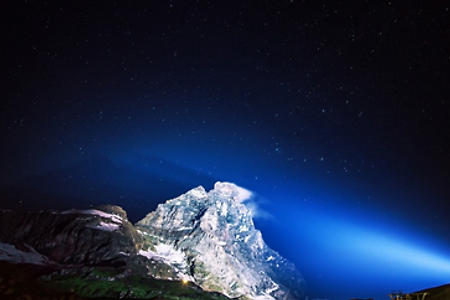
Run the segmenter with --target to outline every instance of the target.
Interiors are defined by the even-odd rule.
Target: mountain
[[[446,300],[450,299],[450,284],[445,284],[447,285],[444,285],[419,291],[412,294],[419,294],[420,296],[420,300],[424,293],[426,293],[425,299],[428,300]],[[413,296],[414,298],[418,298]]]
[[[391,299],[400,300],[446,300],[450,299],[450,284],[446,284],[440,286],[429,288],[414,292],[408,293],[404,293],[401,291],[396,291],[389,295]]]
[[[35,284],[46,291],[71,292],[84,297],[106,297],[153,298],[157,290],[165,294],[174,288],[161,287],[161,282],[184,283],[192,290],[209,292],[208,297],[221,297],[218,293],[234,298],[267,299],[304,299],[306,291],[304,279],[295,266],[265,244],[259,231],[255,229],[250,211],[242,202],[247,195],[245,191],[233,184],[217,182],[212,190],[207,193],[203,187],[197,187],[178,197],[167,201],[134,225],[128,221],[126,212],[118,206],[106,205],[93,209],[79,210],[25,212],[2,211],[0,215],[0,260],[17,265],[29,265],[42,268]]]
[[[203,187],[193,189],[187,193],[158,206],[156,210],[148,215],[136,224],[140,230],[147,233],[149,238],[157,244],[157,250],[163,252],[162,257],[172,257],[179,271],[178,276],[182,277],[186,276],[197,283],[206,290],[216,290],[231,297],[238,297],[244,294],[253,298],[263,297],[279,299],[296,299],[304,297],[305,287],[304,280],[293,264],[282,258],[279,254],[267,247],[262,238],[260,231],[256,230],[253,223],[250,210],[238,201],[240,189],[235,185],[228,183],[216,183],[214,189],[207,193]]]

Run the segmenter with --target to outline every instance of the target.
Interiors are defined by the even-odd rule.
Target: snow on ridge
[[[90,226],[91,228],[98,229],[104,231],[115,231],[119,230],[120,225],[116,224],[112,224],[103,222],[100,222],[98,225],[94,226]]]
[[[179,250],[174,249],[171,245],[161,244],[157,245],[155,245],[156,250],[156,254],[166,260],[172,263],[176,263],[179,264],[184,262],[185,257],[184,253]]]
[[[71,209],[72,210],[67,210],[60,213],[63,214],[84,214],[97,215],[106,218],[111,219],[111,221],[118,224],[122,224],[123,220],[122,217],[121,217],[117,215],[104,212],[99,210],[93,209],[87,209],[83,210]]]
[[[198,198],[203,198],[207,196],[207,194],[205,190],[202,186],[199,186],[189,191],[188,190],[188,194],[193,197]]]
[[[195,279],[191,276],[180,271],[181,268],[185,270],[188,268],[185,261],[185,256],[183,252],[174,248],[173,246],[164,244],[160,244],[156,245],[155,244],[156,252],[150,250],[144,251],[146,250],[139,250],[138,255],[144,256],[144,257],[158,261],[161,261],[170,266],[174,268],[177,273],[177,277],[181,280],[187,280],[195,283]],[[173,279],[165,278],[171,280]]]
[[[150,251],[139,250],[138,255],[140,255],[149,258],[147,259],[151,259],[156,256],[154,252]]]
[[[19,250],[15,246],[8,244],[0,242],[0,260],[7,261],[15,263],[26,263],[40,265],[44,265],[52,263],[47,257],[37,252],[32,246],[24,245],[32,252],[27,252]]]
[[[252,299],[257,300],[273,300],[276,298],[271,297],[273,296],[265,295],[258,295],[260,296],[251,297]]]
[[[183,264],[185,261],[185,257],[184,253],[176,249],[172,247],[174,246],[163,244],[157,244],[159,245],[155,245],[156,250],[155,252],[148,250],[149,251],[140,250],[138,253],[139,255],[144,256],[150,259],[162,260],[166,263],[171,264],[175,263],[176,264]]]

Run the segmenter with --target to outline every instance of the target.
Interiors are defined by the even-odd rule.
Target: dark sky
[[[450,5],[443,1],[75,1],[3,1],[0,5],[0,117],[0,182],[2,207],[12,207],[32,196],[36,207],[55,208],[64,201],[65,205],[91,205],[101,201],[122,205],[136,221],[159,202],[199,185],[210,189],[216,180],[230,181],[251,190],[261,211],[255,221],[269,245],[294,262],[303,273],[309,286],[310,297],[337,300],[356,297],[386,299],[391,290],[413,291],[450,282],[450,222],[448,218],[450,191]]]

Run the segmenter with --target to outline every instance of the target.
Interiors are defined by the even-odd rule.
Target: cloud
[[[249,190],[239,186],[237,186],[238,190],[238,194],[235,198],[237,201],[245,205],[252,213],[253,218],[257,219],[270,220],[275,218],[272,215],[261,207],[261,203],[267,202],[263,198],[259,196],[255,193]]]
[[[252,213],[253,218],[258,219],[268,220],[272,220],[275,218],[271,214],[262,208],[261,207],[258,203],[258,198],[254,197],[253,197],[244,201],[243,203]]]
[[[243,203],[243,202],[251,199],[252,197],[253,199],[253,192],[251,192],[251,191],[236,185],[237,191],[237,195],[235,196],[235,200],[241,203]]]
[[[238,202],[244,204],[252,213],[252,218],[259,219],[270,220],[274,218],[270,213],[261,208],[261,203],[265,202],[263,198],[259,196],[255,193],[247,189],[230,182],[216,182],[214,186],[214,190],[223,194],[228,195],[232,197]]]

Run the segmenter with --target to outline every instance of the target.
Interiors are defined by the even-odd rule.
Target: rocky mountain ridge
[[[109,205],[87,210],[70,210],[61,212],[49,211],[20,214],[4,211],[0,215],[0,260],[59,266],[61,268],[81,268],[103,266],[113,266],[118,272],[115,277],[140,276],[166,280],[191,282],[206,291],[221,293],[231,298],[242,297],[254,299],[304,299],[306,290],[304,279],[295,266],[265,244],[259,231],[255,229],[250,211],[241,203],[246,191],[233,184],[217,182],[213,190],[206,192],[203,187],[197,187],[178,197],[159,205],[156,210],[134,225],[129,222],[124,211],[119,207]]]

